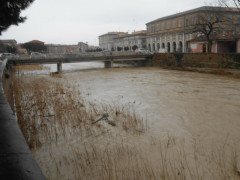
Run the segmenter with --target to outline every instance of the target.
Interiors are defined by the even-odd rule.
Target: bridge
[[[41,64],[57,64],[57,72],[60,73],[62,72],[62,63],[68,63],[89,62],[104,62],[104,67],[107,68],[111,68],[113,63],[130,61],[135,63],[136,65],[141,66],[145,66],[153,57],[153,55],[149,54],[145,54],[143,55],[113,55],[93,56],[81,56],[67,57],[69,56],[63,57],[26,57],[12,58],[8,59],[8,66],[17,65]]]
[[[30,180],[35,179],[44,180],[46,179],[43,174],[40,168],[34,158],[29,148],[19,127],[15,116],[8,102],[3,90],[2,79],[0,82],[0,146],[1,144],[0,153],[0,179],[23,179]],[[3,62],[0,62],[0,79],[4,75],[4,71],[6,70],[5,66],[23,65],[36,64],[57,64],[58,73],[62,73],[62,63],[90,62],[104,62],[106,68],[111,68],[113,62],[123,62],[132,61],[143,65],[147,63],[152,59],[153,55],[127,55],[123,56],[109,55],[103,56],[89,56],[67,57],[40,57],[36,58],[24,57],[19,57],[8,59],[3,60]]]

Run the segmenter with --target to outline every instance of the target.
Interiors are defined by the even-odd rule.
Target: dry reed
[[[22,75],[14,78],[14,92],[16,100],[17,113],[19,123],[26,139],[44,173],[48,179],[160,179],[236,179],[240,178],[239,163],[239,149],[226,143],[219,147],[214,145],[210,147],[196,140],[192,140],[186,141],[182,138],[176,137],[171,135],[157,136],[148,132],[146,120],[137,116],[132,105],[127,106],[116,104],[99,106],[95,104],[86,102],[79,91],[73,88],[64,88],[56,79],[50,80],[41,76],[32,78]],[[110,120],[115,122],[117,126],[112,126],[105,121],[101,121],[94,123],[103,113],[108,113]]]

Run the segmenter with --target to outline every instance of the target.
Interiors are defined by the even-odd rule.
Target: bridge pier
[[[104,68],[111,68],[112,66],[112,61],[104,61]]]
[[[145,61],[135,61],[134,65],[135,63],[135,66],[139,67],[143,67],[147,66],[147,62]]]
[[[60,63],[57,63],[57,72],[58,74],[62,73],[62,62],[58,62]]]

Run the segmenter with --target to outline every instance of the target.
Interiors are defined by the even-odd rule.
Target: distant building
[[[88,45],[88,49],[90,52],[94,52],[102,50],[100,49],[99,46],[90,45],[89,47]]]
[[[114,49],[114,38],[115,38],[119,37],[123,35],[127,35],[129,33],[121,32],[109,32],[100,36],[99,37],[99,47],[104,50],[108,50],[110,51]]]
[[[70,45],[54,44],[45,44],[45,45],[47,48],[47,52],[51,54],[63,54],[67,52],[77,53],[79,52],[79,48],[78,45]]]
[[[214,52],[221,52],[220,49],[227,50],[227,46],[231,45],[231,52],[234,51],[236,52],[236,45],[237,43],[236,38],[239,32],[240,18],[239,12],[237,8],[214,7],[205,6],[172,15],[163,17],[147,23],[147,46],[149,50],[153,51],[157,51],[160,49],[166,50],[168,52],[173,52],[177,51],[184,52],[206,52],[207,46],[206,40],[197,38],[203,34],[197,33],[192,33],[195,26],[199,21],[199,16],[204,16],[210,19],[209,13],[219,13],[229,21],[223,22],[224,31],[215,32],[214,39],[215,43],[213,49]],[[228,39],[222,37],[226,34],[230,34],[235,35]],[[199,40],[199,42],[196,41]]]
[[[124,34],[117,37],[113,38],[114,42],[114,49],[115,51],[119,51],[121,48],[121,51],[133,51],[135,47],[136,48],[146,48],[146,31],[144,30],[140,31],[136,31],[130,34]]]
[[[78,43],[79,53],[85,53],[88,49],[89,48],[87,43],[80,42]]]
[[[11,40],[0,40],[0,43],[6,46],[17,46],[17,41],[13,39],[9,39]]]

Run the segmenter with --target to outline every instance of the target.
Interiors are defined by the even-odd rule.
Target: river
[[[237,137],[239,136],[240,125],[239,121],[240,113],[240,80],[222,76],[199,73],[159,69],[160,68],[134,68],[120,69],[112,69],[90,70],[64,74],[64,81],[80,90],[89,101],[93,101],[98,104],[101,103],[110,104],[116,102],[123,104],[134,104],[137,114],[148,119],[151,132],[160,133],[170,132],[176,134],[183,135],[187,134],[193,136],[210,139],[215,138],[222,138],[227,135]]]
[[[147,121],[148,127],[145,137],[159,137],[167,135],[182,138],[189,142],[195,141],[200,142],[208,149],[212,144],[221,145],[225,144],[236,146],[236,153],[238,154],[237,163],[238,167],[240,162],[239,155],[240,133],[240,79],[236,79],[225,76],[216,75],[192,72],[169,70],[151,67],[139,68],[123,68],[101,69],[102,65],[96,63],[91,70],[89,64],[84,64],[84,68],[79,64],[63,66],[64,73],[57,81],[66,87],[73,87],[79,90],[86,101],[91,102],[100,106],[110,104],[121,106],[130,106],[134,107],[136,114]],[[41,72],[37,76],[41,76],[45,78],[54,78],[46,74],[46,70]],[[49,71],[56,71],[52,65],[47,65]],[[140,137],[147,141],[149,138]]]

